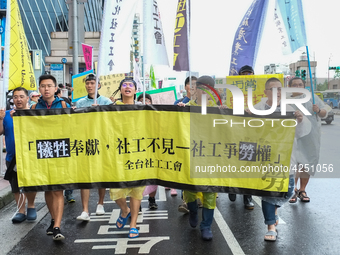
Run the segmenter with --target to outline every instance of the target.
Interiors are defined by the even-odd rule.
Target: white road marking
[[[243,255],[245,254],[237,241],[231,230],[224,219],[217,207],[216,206],[214,213],[214,218],[224,238],[227,243],[233,254],[234,255]]]
[[[115,254],[127,254],[127,249],[134,248],[139,248],[138,253],[139,254],[149,254],[152,247],[159,242],[163,241],[164,240],[170,240],[170,236],[156,236],[152,237],[138,237],[137,239],[121,238],[113,238],[91,239],[87,239],[75,240],[75,243],[102,243],[117,242],[117,244],[115,245],[101,245],[93,246],[92,249],[115,249],[114,255]],[[146,241],[148,242],[141,244],[140,242],[142,241]],[[134,243],[137,242],[139,243]]]

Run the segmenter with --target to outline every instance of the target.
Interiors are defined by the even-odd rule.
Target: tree
[[[340,79],[340,70],[338,69],[335,70],[334,79]]]
[[[317,91],[323,91],[328,89],[328,81],[326,80],[322,83],[318,83],[316,89],[317,87]]]

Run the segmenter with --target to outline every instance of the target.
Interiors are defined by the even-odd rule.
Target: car
[[[331,123],[334,119],[334,113],[331,109],[331,111],[329,111],[327,117],[326,118],[322,118],[321,120],[326,122],[327,124],[331,124]]]

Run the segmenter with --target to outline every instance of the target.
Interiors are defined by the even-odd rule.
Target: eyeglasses
[[[47,87],[48,88],[57,87],[53,84],[46,84],[48,85],[43,84],[43,85],[38,86],[41,88],[46,88]]]
[[[278,89],[277,90],[277,91],[281,91],[281,87],[272,87],[265,90],[269,90],[273,91],[274,88]]]
[[[133,88],[134,86],[134,84],[132,83],[123,83],[122,86],[124,88],[128,87]]]

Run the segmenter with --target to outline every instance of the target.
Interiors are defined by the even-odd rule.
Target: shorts
[[[18,183],[17,172],[15,171],[12,172],[12,176],[11,180],[9,180],[11,186],[12,192],[13,193],[18,193],[20,191],[18,185]],[[11,162],[7,161],[6,162],[7,169],[9,167],[10,163]]]
[[[145,186],[140,186],[142,187],[137,187],[118,189],[110,189],[110,196],[113,201],[123,198],[125,198],[128,196],[132,197],[138,200],[142,200],[143,198],[143,192],[145,188]]]

